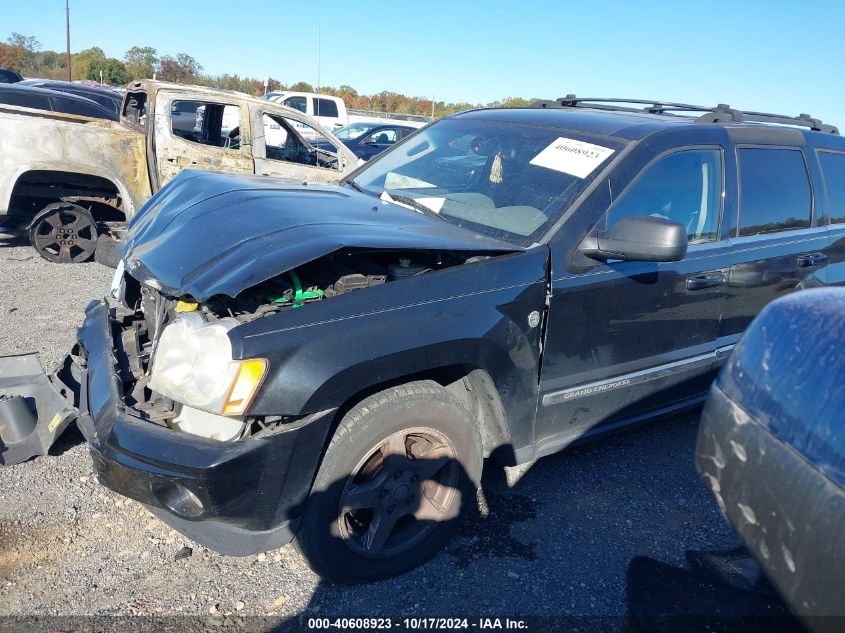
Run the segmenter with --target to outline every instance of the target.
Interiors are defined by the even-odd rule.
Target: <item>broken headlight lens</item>
[[[163,330],[154,356],[149,385],[150,389],[177,402],[212,413],[228,415],[243,415],[261,384],[266,368],[266,363],[263,359],[233,360],[228,331],[239,324],[236,319],[226,318],[206,323],[198,312],[191,312],[180,316]]]

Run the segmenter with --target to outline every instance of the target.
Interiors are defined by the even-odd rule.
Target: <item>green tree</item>
[[[125,66],[121,61],[114,58],[99,58],[91,61],[88,67],[88,71],[85,78],[96,81],[102,81],[103,83],[115,86],[124,86],[129,83],[132,79]]]
[[[5,53],[6,63],[9,67],[13,68],[21,72],[29,74],[36,70],[34,62],[36,52],[41,46],[40,42],[33,36],[25,36],[14,31],[8,39],[7,37],[8,48]]]
[[[14,31],[8,39],[7,37],[7,42],[9,45],[23,48],[31,53],[33,53],[39,50],[41,46],[41,44],[37,38],[33,36],[25,36]]]
[[[152,78],[156,71],[159,61],[157,50],[151,47],[144,47],[132,46],[124,55],[124,62],[126,70],[131,79],[143,79]]]
[[[165,56],[160,59],[158,73],[157,77],[163,80],[184,83],[197,79],[202,67],[192,56],[183,53],[179,53],[175,57],[169,56]]]
[[[91,72],[92,66],[99,67],[106,58],[103,50],[98,47],[94,47],[80,51],[73,55],[71,60],[72,76],[75,79],[88,79]]]
[[[297,92],[314,92],[313,86],[309,83],[300,81],[290,86],[290,91]]]

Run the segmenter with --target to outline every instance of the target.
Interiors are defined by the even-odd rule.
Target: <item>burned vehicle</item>
[[[796,289],[842,283],[845,254],[845,211],[823,192],[844,167],[845,145],[834,129],[808,117],[790,118],[676,104],[609,103],[571,98],[520,109],[472,110],[438,121],[404,140],[336,185],[299,185],[255,177],[185,171],[157,193],[132,220],[110,299],[89,304],[76,347],[53,377],[39,376],[29,356],[2,360],[0,390],[10,398],[0,409],[6,464],[44,451],[61,428],[75,420],[89,442],[99,482],[146,505],[173,528],[222,553],[244,555],[281,546],[294,538],[318,573],[347,582],[375,580],[406,571],[437,553],[474,502],[484,458],[521,464],[591,438],[701,403],[719,367],[754,315],[769,301]],[[773,275],[731,275],[751,267],[779,271]]]
[[[33,103],[0,104],[0,223],[26,232],[36,251],[51,263],[83,263],[92,257],[112,267],[117,263],[115,240],[125,235],[125,226],[142,204],[184,168],[282,177],[302,182],[334,182],[358,164],[358,158],[313,119],[291,108],[233,91],[147,80],[129,83],[119,107],[119,120],[92,119],[90,111],[65,110],[73,115],[50,111]],[[118,115],[105,112],[105,117],[118,119]],[[59,99],[74,99],[56,92]],[[20,88],[36,94],[37,88]]]

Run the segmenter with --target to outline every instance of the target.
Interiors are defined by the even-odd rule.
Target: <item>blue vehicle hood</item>
[[[159,191],[135,215],[129,225],[129,233],[120,250],[129,274],[173,297],[188,295],[201,302],[215,295],[233,296],[259,283],[321,257],[343,249],[424,250],[499,253],[520,251],[519,247],[467,230],[438,218],[383,201],[349,187],[299,184],[265,177],[232,175],[185,170]]]

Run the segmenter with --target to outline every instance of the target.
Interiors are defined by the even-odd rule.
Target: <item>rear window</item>
[[[16,83],[21,81],[21,76],[15,72],[10,70],[4,69],[0,69],[0,83]]]
[[[336,118],[339,117],[337,105],[333,100],[318,98],[314,98],[314,112],[316,116],[320,116]]]
[[[819,155],[824,181],[828,211],[831,223],[845,223],[845,154],[821,151]]]
[[[740,191],[739,236],[749,236],[810,227],[812,200],[808,174],[802,152],[796,149],[740,148],[738,152]]]

